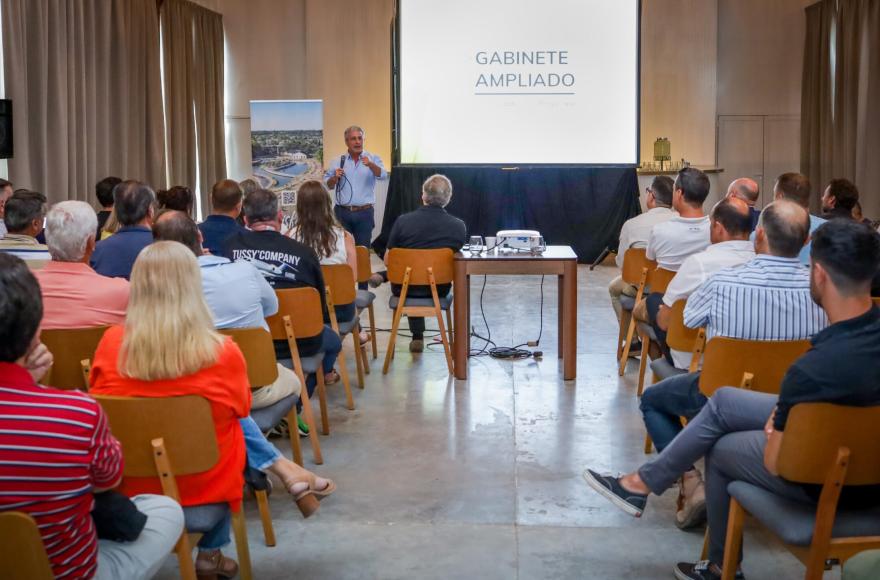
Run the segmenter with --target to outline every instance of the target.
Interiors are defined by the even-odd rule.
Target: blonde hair
[[[116,233],[121,227],[119,222],[117,218],[115,209],[114,207],[109,215],[102,229],[102,233],[105,232],[111,235]]]
[[[125,324],[125,332],[118,363],[122,375],[148,381],[187,376],[216,363],[224,337],[215,331],[212,315],[204,299],[199,265],[192,251],[178,242],[160,241],[143,248],[132,269],[130,297]]]

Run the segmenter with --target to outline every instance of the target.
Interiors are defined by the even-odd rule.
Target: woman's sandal
[[[320,505],[318,497],[313,492],[312,487],[314,480],[314,475],[310,474],[297,477],[284,482],[286,488],[293,497],[295,502],[303,517],[307,518],[314,514],[319,509]],[[310,486],[300,492],[294,492],[293,487],[300,483],[306,483]]]
[[[324,380],[324,384],[328,386],[338,383],[341,379],[340,375],[335,369],[330,372],[325,374]]]
[[[335,492],[337,488],[336,484],[332,480],[324,478],[327,484],[322,490],[315,489],[316,479],[312,473],[312,477],[310,483],[310,488],[314,496],[318,498],[318,500],[322,500]]]

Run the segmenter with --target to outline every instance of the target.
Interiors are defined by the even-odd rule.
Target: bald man
[[[749,209],[751,222],[751,232],[755,229],[761,212],[755,208],[755,206],[760,196],[760,188],[757,182],[749,178],[739,178],[730,183],[725,197],[739,199],[746,203]]]

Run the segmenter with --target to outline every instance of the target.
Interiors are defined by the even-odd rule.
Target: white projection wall
[[[400,162],[405,164],[637,164],[638,82],[638,0],[399,0],[399,102]]]

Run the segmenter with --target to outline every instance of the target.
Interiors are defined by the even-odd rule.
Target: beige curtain
[[[13,100],[15,135],[15,158],[9,161],[9,174],[16,187],[28,187],[44,192],[52,202],[70,199],[94,201],[94,183],[107,175],[139,179],[154,184],[163,184],[165,172],[158,36],[158,16],[155,0],[2,0],[5,94]]]
[[[198,193],[196,211],[203,216],[209,211],[208,197],[213,183],[226,177],[224,109],[224,52],[222,16],[186,0],[165,0],[161,8],[161,21],[165,74],[165,108],[168,121],[167,126],[168,172],[170,185],[186,185]]]
[[[880,217],[880,164],[876,161],[880,156],[880,113],[877,106],[880,101],[880,0],[823,0],[806,8],[807,21],[803,73],[801,126],[801,171],[806,174],[814,185],[814,206],[818,206],[818,200],[825,185],[831,178],[844,177],[852,180],[860,189],[863,212],[870,217]]]

